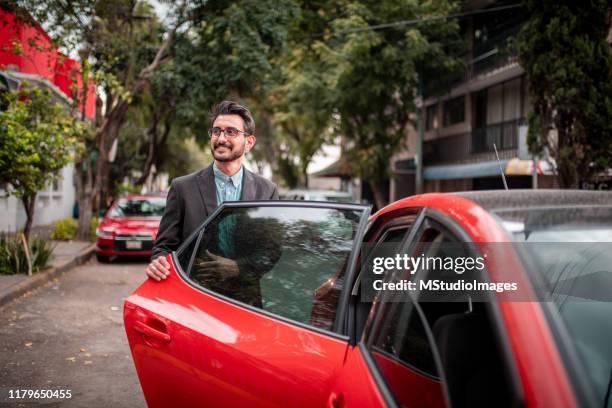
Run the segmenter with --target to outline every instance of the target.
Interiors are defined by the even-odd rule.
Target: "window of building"
[[[437,128],[437,120],[436,116],[437,110],[437,104],[435,104],[430,106],[426,107],[425,118],[425,130],[428,131],[433,130]]]
[[[465,120],[465,98],[463,95],[448,100],[444,102],[443,106],[444,114],[444,118],[443,122],[444,126],[448,126],[464,122]]]
[[[349,258],[352,252],[354,239],[364,210],[309,207],[294,207],[263,206],[259,207],[228,207],[205,226],[187,274],[189,279],[202,287],[232,299],[291,320],[328,330],[332,328]],[[190,259],[185,253],[181,253],[180,260],[181,266],[188,264]]]

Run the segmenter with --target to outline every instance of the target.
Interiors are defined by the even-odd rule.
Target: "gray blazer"
[[[185,176],[179,177],[173,180],[168,193],[166,207],[159,228],[155,243],[152,250],[152,259],[165,255],[177,249],[206,219],[217,208],[216,187],[212,164],[206,168]],[[253,173],[245,168],[244,170],[241,201],[260,200],[278,200],[278,193],[276,184],[260,176]]]

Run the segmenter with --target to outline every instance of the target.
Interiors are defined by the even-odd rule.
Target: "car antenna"
[[[505,176],[501,163],[495,143],[493,143],[493,145],[498,163],[500,170],[504,186],[505,190],[509,190]]]

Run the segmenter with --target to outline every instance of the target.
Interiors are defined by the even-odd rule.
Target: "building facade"
[[[509,188],[547,188],[556,187],[552,169],[555,164],[545,160],[533,160],[527,150],[527,114],[529,110],[527,83],[513,41],[524,20],[518,4],[489,1],[469,1],[464,8],[468,15],[459,22],[468,44],[468,53],[464,55],[466,70],[452,77],[442,78],[431,78],[424,75],[423,97],[418,101],[423,117],[423,192],[441,192],[505,188],[501,173],[504,172]],[[408,136],[408,151],[394,156],[390,186],[392,201],[416,193],[415,160],[417,133],[412,129]]]

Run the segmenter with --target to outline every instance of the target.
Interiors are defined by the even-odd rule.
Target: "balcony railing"
[[[511,158],[517,154],[519,135],[519,126],[524,122],[523,118],[490,125],[486,127],[476,129],[471,132],[463,133],[424,142],[424,165],[432,165],[450,163],[465,163],[495,159],[494,150],[494,143],[500,153],[500,158]]]
[[[454,86],[460,83],[472,80],[480,75],[485,74],[494,70],[512,63],[518,62],[518,52],[514,40],[520,29],[520,26],[515,26],[503,32],[483,43],[475,46],[471,53],[460,58],[464,58],[465,69],[461,70],[439,77],[424,77],[423,90],[425,98],[432,96],[446,93]]]
[[[494,143],[498,150],[515,149],[518,147],[518,127],[522,124],[522,120],[513,120],[491,125],[486,127],[473,130],[472,135],[472,144],[471,142],[472,153],[477,153],[490,152],[494,151]]]

